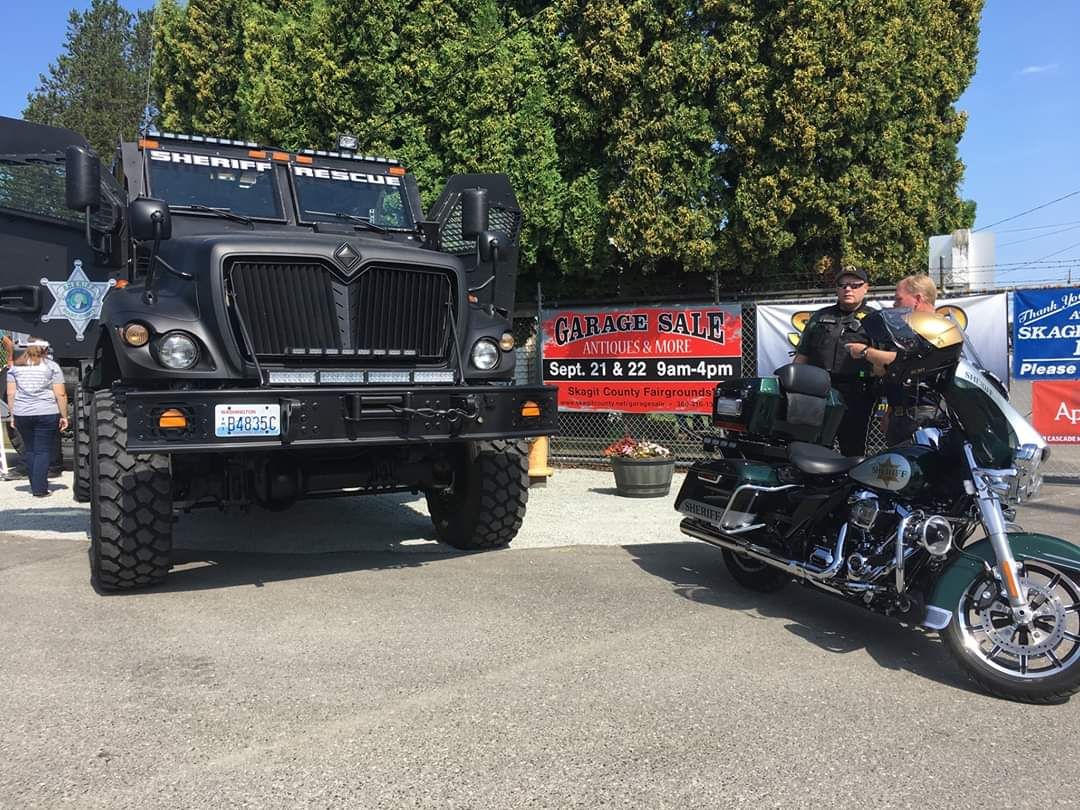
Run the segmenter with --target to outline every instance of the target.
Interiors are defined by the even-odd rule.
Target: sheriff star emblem
[[[67,320],[73,327],[77,341],[83,341],[85,331],[90,322],[100,317],[103,301],[108,292],[116,283],[115,279],[99,282],[90,281],[83,270],[81,260],[75,260],[72,273],[66,281],[51,281],[46,278],[41,278],[41,284],[49,289],[55,300],[53,306],[40,320],[45,323],[55,319]]]
[[[891,462],[892,461],[887,459],[874,466],[873,470],[880,481],[886,484],[899,482],[899,467]]]

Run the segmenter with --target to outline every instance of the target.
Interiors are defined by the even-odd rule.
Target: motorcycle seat
[[[802,472],[809,475],[836,475],[848,471],[863,461],[863,457],[850,457],[844,456],[829,448],[805,442],[792,442],[789,446],[788,458],[791,463]]]

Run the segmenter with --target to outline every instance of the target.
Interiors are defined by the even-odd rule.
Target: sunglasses
[[[858,281],[856,282],[837,282],[837,289],[851,289],[853,290],[862,288],[866,282]]]

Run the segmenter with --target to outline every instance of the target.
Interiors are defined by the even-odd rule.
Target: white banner
[[[936,309],[939,313],[955,318],[965,330],[969,340],[985,367],[1007,383],[1008,379],[1008,339],[1007,298],[1005,293],[957,298],[939,299]],[[764,376],[772,375],[776,368],[790,362],[805,326],[812,314],[827,305],[815,305],[783,303],[757,305],[756,330],[757,374]],[[874,308],[893,305],[891,300],[883,301],[867,301],[867,305]]]

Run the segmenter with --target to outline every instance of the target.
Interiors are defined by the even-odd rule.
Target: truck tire
[[[73,496],[75,501],[81,503],[89,502],[91,498],[90,465],[90,440],[88,420],[88,411],[84,399],[86,395],[82,390],[81,386],[77,386],[74,393],[72,409],[73,415]]]
[[[528,467],[525,443],[520,441],[497,440],[488,442],[469,442],[456,473],[453,486],[449,489],[428,491],[427,500],[437,537],[443,543],[462,550],[486,550],[508,545],[520,529],[526,510],[528,495]]]
[[[89,408],[91,511],[91,542],[89,551],[92,583],[101,591],[132,589],[156,584],[166,576],[171,564],[172,530],[172,484],[168,457],[160,454],[129,454],[126,449],[127,426],[122,397],[115,397],[110,390],[95,393]]]

